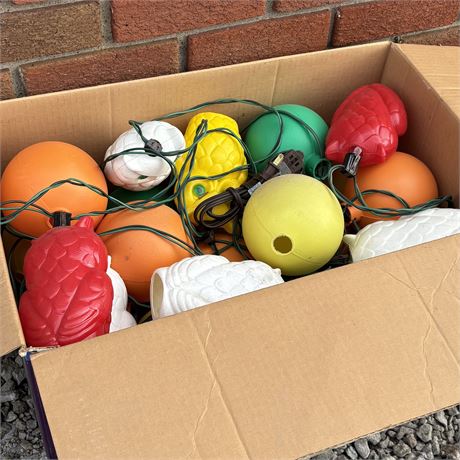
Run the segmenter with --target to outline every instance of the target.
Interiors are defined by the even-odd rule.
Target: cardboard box
[[[460,237],[451,237],[399,252],[302,278],[278,286],[70,346],[29,355],[57,453],[62,458],[246,458],[263,459],[298,458],[460,402],[460,334],[459,281]],[[336,107],[351,90],[366,83],[383,82],[396,90],[407,106],[410,127],[399,146],[426,162],[437,177],[441,194],[452,193],[458,206],[459,180],[459,49],[377,43],[213,69],[7,101],[0,104],[2,165],[25,146],[43,140],[56,139],[76,144],[100,160],[107,146],[126,128],[128,119],[144,120],[220,97],[250,98],[267,104],[298,103],[311,107],[329,121]],[[25,345],[2,254],[1,350],[2,354]],[[237,118],[243,126],[257,114],[252,107],[228,105],[214,108]],[[185,128],[186,117],[179,120],[179,128]]]

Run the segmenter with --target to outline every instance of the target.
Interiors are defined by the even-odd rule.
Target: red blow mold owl
[[[107,251],[102,241],[93,230],[93,220],[89,217],[83,217],[73,226],[54,227],[33,242],[25,257],[24,270],[27,291],[20,297],[19,313],[26,341],[29,346],[39,347],[65,345],[104,334],[109,332],[113,294],[112,282],[106,272],[108,267],[108,258]]]
[[[345,156],[356,147],[360,147],[362,151],[360,166],[364,166],[382,163],[397,150],[399,136],[404,134],[407,128],[407,114],[403,103],[397,94],[388,87],[382,84],[369,84],[361,87],[352,92],[342,103],[334,114],[326,140],[326,147],[325,154],[328,159],[336,163],[343,163]]]

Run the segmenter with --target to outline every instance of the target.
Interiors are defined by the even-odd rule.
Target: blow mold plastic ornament
[[[324,158],[324,144],[328,128],[326,122],[314,111],[304,106],[292,104],[274,106],[277,110],[289,113],[281,115],[283,125],[280,146],[272,153],[271,158],[267,157],[275,146],[280,132],[280,127],[277,115],[271,112],[267,112],[254,121],[247,129],[245,137],[245,142],[252,158],[256,162],[267,158],[267,160],[257,164],[257,171],[261,172],[266,166],[269,160],[274,158],[278,153],[289,150],[298,150],[304,153],[304,165],[306,174],[319,179],[325,178],[330,165],[328,160]],[[313,130],[319,143],[315,141],[315,136],[299,122],[288,115],[290,114],[299,118]]]
[[[102,241],[93,230],[93,223],[90,217],[82,217],[74,227],[55,227],[34,241],[25,258],[24,269],[27,290],[20,298],[19,313],[27,345],[36,347],[66,345],[108,333],[111,320],[111,312],[113,297],[113,289],[111,280],[107,273],[108,265],[107,251]]]
[[[109,331],[110,333],[131,327],[137,324],[131,313],[127,311],[128,299],[127,289],[122,279],[118,273],[110,267],[111,262],[111,258],[109,255],[108,262],[109,267],[107,273],[111,280],[113,289],[113,297],[111,313],[111,321]]]
[[[214,132],[205,136],[197,145],[194,164],[191,171],[191,177],[198,176],[206,177],[223,174],[236,168],[247,164],[243,149],[238,141],[230,135],[222,132]],[[184,204],[191,221],[195,223],[193,213],[198,204],[212,196],[222,192],[230,187],[237,188],[247,180],[247,170],[241,170],[226,175],[220,179],[208,180],[194,180],[187,184],[184,191]],[[186,145],[190,146],[194,141],[197,130],[203,120],[207,120],[207,126],[208,130],[224,128],[239,136],[238,126],[235,120],[225,115],[211,112],[204,112],[196,115],[190,120],[185,133]],[[190,169],[190,162],[185,163],[188,154],[184,154],[175,161],[177,172],[183,171],[182,182]],[[225,204],[214,209],[217,214],[226,212],[228,208]]]
[[[167,161],[159,156],[150,156],[146,154],[135,154],[121,155],[107,162],[104,171],[109,181],[115,185],[134,191],[148,190],[159,184],[169,176],[171,169]],[[150,121],[141,124],[140,129],[144,138],[150,142],[150,148],[161,153],[185,149],[185,140],[180,130],[168,123],[161,121]],[[119,136],[115,142],[109,147],[105,155],[105,160],[111,156],[129,149],[143,149],[147,146],[139,133],[133,127]],[[177,156],[173,155],[168,157],[173,163]]]
[[[383,221],[375,222],[360,230],[357,235],[344,235],[344,242],[349,246],[352,259],[356,262],[410,247],[460,233],[460,209],[434,208],[425,210],[410,216],[405,216],[396,221]]]
[[[242,221],[243,235],[247,247],[253,257],[270,265],[281,269],[283,275],[296,276],[312,273],[324,265],[333,257],[341,242],[344,229],[344,221],[341,206],[331,190],[319,181],[307,176],[293,174],[273,178],[258,188],[249,200],[245,208]]]
[[[57,181],[72,178],[82,180],[107,192],[107,186],[104,175],[97,164],[87,153],[75,146],[62,142],[51,141],[34,144],[22,150],[10,161],[3,174],[1,181],[1,201],[17,200],[26,201],[39,192]],[[105,210],[107,205],[107,198],[99,195],[87,188],[69,184],[65,184],[47,193],[35,203],[50,212],[63,211],[76,215]],[[24,210],[10,224],[14,229],[31,236],[38,237],[50,229],[52,225],[47,216],[32,211]],[[95,225],[101,220],[103,216],[91,217]],[[11,211],[5,211],[4,215],[9,215]]]
[[[160,236],[146,230],[126,230],[119,233],[103,236],[102,238],[112,259],[112,267],[119,273],[125,284],[129,294],[141,302],[148,301],[149,295],[150,280],[153,272],[160,267],[168,266],[190,255],[186,250]],[[119,228],[134,225],[147,226],[170,234],[184,242],[189,242],[182,224],[179,214],[164,204],[155,208],[140,211],[124,210],[111,214],[106,215],[97,229],[98,234]]]
[[[358,188],[362,191],[375,189],[389,191],[401,197],[412,207],[438,197],[438,188],[435,178],[427,166],[421,161],[412,155],[402,152],[396,152],[383,163],[363,168],[359,168],[356,177]],[[394,198],[381,194],[374,193],[364,196],[367,205],[373,208],[402,208],[402,204]],[[363,227],[373,222],[385,219],[366,212],[362,212],[354,208],[349,208],[353,218],[358,221],[359,226]],[[344,195],[350,199],[354,199],[355,193],[352,179],[346,182],[344,189]]]
[[[373,84],[360,87],[351,93],[342,103],[336,111],[333,117],[326,141],[326,157],[336,163],[343,163],[345,156],[356,147],[360,147],[363,151],[360,166],[365,166],[382,163],[396,151],[398,144],[398,137],[404,134],[407,128],[407,117],[404,105],[398,95],[388,87],[382,84]]]
[[[225,257],[213,255],[204,255],[185,259],[169,267],[158,269],[152,277],[151,290],[151,299],[152,317],[157,318],[172,315],[208,304],[278,284],[284,283],[279,270],[270,268],[266,263],[250,260],[239,262],[229,262]]]

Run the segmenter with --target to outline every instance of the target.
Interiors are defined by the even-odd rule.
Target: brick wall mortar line
[[[324,5],[317,7],[285,12],[274,12],[272,9],[273,0],[267,0],[266,7],[266,11],[264,15],[223,24],[219,24],[178,33],[129,42],[114,42],[112,38],[111,23],[111,8],[109,0],[102,0],[100,5],[101,11],[101,23],[103,43],[97,47],[87,48],[75,51],[52,55],[48,55],[26,60],[16,61],[12,61],[0,64],[0,70],[14,66],[19,65],[19,66],[75,56],[100,51],[139,45],[144,45],[174,39],[178,39],[181,46],[181,38],[186,41],[188,36],[250,24],[269,19],[291,17],[308,13],[313,13],[328,10],[332,12],[338,8],[349,5],[358,4],[371,3],[376,0],[346,0],[341,2],[337,5]],[[44,4],[18,5],[8,4],[2,12],[23,11],[61,5],[83,3],[88,0],[84,0],[77,2],[74,0],[49,0]],[[181,47],[181,53],[187,53],[183,45]],[[333,27],[334,20],[331,16],[331,27]],[[0,4],[5,4],[0,0]],[[377,39],[373,41],[378,41],[382,39]],[[182,62],[187,59],[182,58]]]
[[[275,0],[266,0],[265,9],[265,14],[268,15],[272,12],[273,12],[273,4]]]
[[[101,2],[106,4],[100,7],[103,8],[102,17],[103,20],[110,19],[108,26],[110,29],[110,40],[105,40],[107,47],[114,47],[150,43],[157,41],[175,38],[180,34],[192,35],[222,29],[244,25],[257,22],[261,20],[279,18],[289,17],[307,13],[313,13],[331,9],[331,5],[324,5],[317,7],[285,12],[274,12],[272,9],[272,4],[274,0],[268,0],[266,11],[263,15],[244,19],[228,23],[211,25],[206,27],[194,29],[187,31],[140,40],[125,42],[116,42],[112,40],[111,23],[111,9],[109,0],[101,0]],[[74,1],[76,0],[47,0],[52,3],[41,4],[17,5],[8,6],[4,12],[10,12],[30,10],[62,5],[84,3],[91,0]],[[340,6],[345,6],[360,3],[370,3],[376,0],[345,0],[340,2]],[[47,56],[52,58],[59,57],[64,57],[69,53],[63,53],[58,55],[53,55]],[[30,61],[40,60],[40,57]],[[100,47],[90,48],[92,49],[99,49]],[[2,0],[0,0],[0,5],[2,4]],[[103,37],[106,38],[104,32]],[[88,49],[80,51],[87,51]]]
[[[231,29],[243,25],[253,24],[265,20],[278,19],[300,16],[304,15],[306,13],[314,13],[324,11],[329,8],[324,8],[316,9],[302,10],[290,12],[281,13],[277,13],[269,12],[261,16],[256,17],[226,24],[216,25],[201,29],[196,29],[184,32],[188,36],[197,35],[202,33],[214,31],[219,30]]]
[[[8,2],[4,0],[0,0],[0,12],[15,12],[24,11],[62,5],[71,4],[82,3],[86,1],[92,1],[90,0],[48,0],[43,3],[37,3],[18,5]],[[274,12],[272,8],[273,0],[267,0],[266,9],[266,13],[273,13],[277,15],[297,13],[300,11],[304,12],[315,11],[326,8],[330,6],[338,6],[371,2],[377,0],[342,0],[344,1],[337,0],[337,3],[316,7],[281,13]],[[101,0],[105,2],[110,3],[110,0]]]
[[[199,29],[194,29],[189,31],[140,40],[129,42],[111,42],[103,43],[97,47],[87,48],[81,50],[39,57],[31,59],[18,61],[8,62],[0,64],[0,69],[7,68],[13,64],[23,65],[30,64],[63,58],[76,56],[97,51],[114,49],[119,48],[127,48],[132,46],[143,45],[175,39],[182,35],[186,37],[197,34],[236,27],[256,23],[262,20],[266,20],[276,18],[293,17],[305,14],[301,12],[290,12],[288,13],[282,13],[271,16],[266,15],[242,20],[227,24],[214,25]]]
[[[112,16],[110,0],[100,0],[101,29],[101,33],[103,40],[105,44],[112,44],[113,42],[111,22],[112,20]]]
[[[332,48],[333,35],[335,24],[335,23],[337,16],[337,9],[336,7],[332,7],[330,13],[330,20],[329,27],[327,44],[327,48]]]
[[[334,8],[343,7],[352,5],[361,4],[372,3],[378,0],[342,0],[344,1],[337,0],[337,2],[333,4],[327,4],[309,8],[305,8],[291,11],[282,12],[278,12],[273,10],[273,4],[275,0],[271,0],[272,4],[272,9],[268,13],[268,17],[272,18],[281,17],[303,13],[311,13],[323,11],[328,9],[330,10]]]
[[[118,43],[113,42],[107,43],[91,48],[87,48],[76,51],[70,51],[66,53],[56,54],[18,61],[5,62],[0,64],[0,70],[9,69],[13,69],[18,66],[33,64],[78,56],[101,51],[116,49],[125,49],[138,46],[152,44],[179,38],[182,35],[185,39],[190,36],[203,32],[210,32],[215,30],[231,28],[230,26],[220,27],[213,26],[205,29],[198,29],[191,31],[178,34],[165,35],[160,37],[156,37],[152,39],[140,40],[134,42]],[[410,32],[400,35],[409,36],[446,29],[460,25],[460,19],[454,23],[432,29],[426,29],[414,32]],[[369,40],[362,43],[372,43],[393,38],[398,36],[391,36],[378,38],[374,40]],[[242,25],[255,23],[262,19],[259,17],[254,21],[250,21],[246,20]],[[299,16],[298,11],[294,14],[283,15],[283,17]],[[240,24],[232,25],[236,27]],[[275,17],[281,17],[280,14]]]
[[[14,92],[18,98],[26,94],[21,66],[43,62],[51,62],[58,59],[75,57],[92,53],[116,49],[128,49],[133,47],[158,43],[176,39],[179,43],[179,72],[187,71],[187,38],[194,35],[219,30],[223,30],[256,23],[263,20],[281,18],[292,17],[329,10],[331,14],[330,28],[328,39],[328,48],[332,46],[332,38],[336,12],[341,8],[349,5],[371,3],[376,0],[347,0],[328,5],[322,5],[317,7],[277,13],[273,11],[274,0],[266,0],[265,13],[260,16],[240,20],[224,24],[218,24],[183,32],[129,42],[113,42],[111,24],[111,6],[109,0],[100,0],[101,32],[104,42],[95,47],[53,55],[49,55],[26,60],[6,62],[0,65],[1,70],[8,69],[11,73]],[[88,0],[77,1],[73,0],[49,0],[44,4],[16,5],[0,0],[0,13],[25,11],[56,6],[83,3],[87,3]],[[371,43],[389,40],[397,40],[401,37],[415,37],[422,34],[436,32],[460,25],[460,14],[457,21],[445,26],[405,33],[399,35],[369,40],[365,43]]]
[[[258,22],[262,20],[271,18],[272,17],[266,12],[262,15],[226,23],[210,25],[205,27],[193,29],[172,34],[149,38],[141,40],[125,42],[117,42],[113,41],[112,45],[117,46],[117,45],[124,46],[135,44],[140,44],[153,42],[159,40],[175,38],[183,35],[187,36],[199,33],[203,33],[221,29],[224,29]],[[277,14],[276,17],[292,16],[299,14],[296,10],[295,12],[281,13]]]
[[[185,72],[187,69],[187,38],[186,34],[182,33],[183,34],[178,34],[179,52],[179,72]]]
[[[17,65],[9,69],[11,70],[10,71],[12,80],[13,89],[15,93],[16,97],[21,97],[26,96],[26,92],[21,70],[19,65]]]
[[[438,32],[448,29],[452,27],[460,26],[460,20],[453,23],[445,26],[438,27],[431,29],[426,29],[418,31],[399,34],[372,40],[368,40],[364,42],[357,43],[353,45],[336,46],[332,48],[339,48],[349,46],[353,46],[370,43],[374,43],[380,41],[390,40],[398,44],[401,37],[411,37],[427,33]]]
[[[110,43],[111,47],[104,43],[95,47],[82,49],[80,50],[57,54],[58,55],[48,55],[26,60],[14,61],[2,63],[0,65],[0,70],[11,67],[13,65],[24,65],[33,64],[61,59],[94,53],[102,51],[108,51],[116,49],[125,49],[134,48],[140,46],[169,41],[172,39],[177,39],[177,34],[173,35],[158,37],[152,40],[150,39],[141,41],[125,43]]]
[[[386,41],[391,41],[399,44],[399,39],[402,37],[412,37],[416,35],[441,31],[456,26],[460,26],[460,20],[453,23],[446,26],[439,27],[432,29],[425,29],[420,31],[404,33],[404,34],[390,36],[378,38],[372,40],[368,40],[350,45],[337,46],[333,46],[329,49],[337,49],[346,47],[351,46],[356,46],[369,44]]]
[[[402,37],[406,38],[410,38],[418,36],[423,34],[441,31],[454,27],[459,27],[460,25],[460,19],[457,20],[457,21],[451,24],[444,26],[439,27],[432,29],[428,29],[417,31],[400,34],[394,37],[397,38]]]
[[[157,43],[174,39],[178,39],[181,35],[185,40],[189,35],[194,35],[203,31],[202,28],[192,33],[184,33],[165,36],[133,42],[121,43],[110,43],[111,46],[107,46],[105,43],[97,47],[89,48],[81,50],[53,55],[49,55],[26,60],[6,62],[0,64],[0,70],[9,69],[14,69],[15,67],[44,62],[50,62],[55,60],[73,57],[107,50],[118,49],[128,49],[132,47]],[[460,25],[460,21],[453,22],[455,23],[431,29],[427,29],[419,31],[402,34],[400,36],[411,36],[430,32],[439,31]],[[362,43],[372,43],[380,41],[390,40],[395,38],[398,36],[388,36],[366,41]],[[218,30],[214,26],[211,30],[205,30],[208,31]],[[287,15],[290,16],[297,16],[299,13]],[[231,28],[229,27],[221,27],[220,29]],[[186,53],[186,49],[181,51]]]
[[[59,6],[63,5],[72,4],[84,3],[91,0],[83,0],[79,1],[73,0],[48,0],[44,3],[17,5],[10,2],[6,3],[4,0],[0,0],[1,7],[0,10],[1,13],[19,12],[50,7],[55,6]]]

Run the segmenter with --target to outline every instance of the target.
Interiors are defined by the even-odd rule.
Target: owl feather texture
[[[460,210],[448,208],[434,208],[419,212],[411,216],[402,217],[398,220],[390,220],[378,221],[365,227],[355,235],[344,235],[344,242],[348,244],[353,261],[356,262],[385,254],[460,233]]]
[[[157,318],[172,315],[184,311],[278,284],[283,283],[280,270],[274,269],[262,262],[251,260],[239,262],[229,262],[224,256],[210,255],[203,255],[184,259],[170,266],[156,270],[152,278],[151,289],[151,295],[152,317]]]

